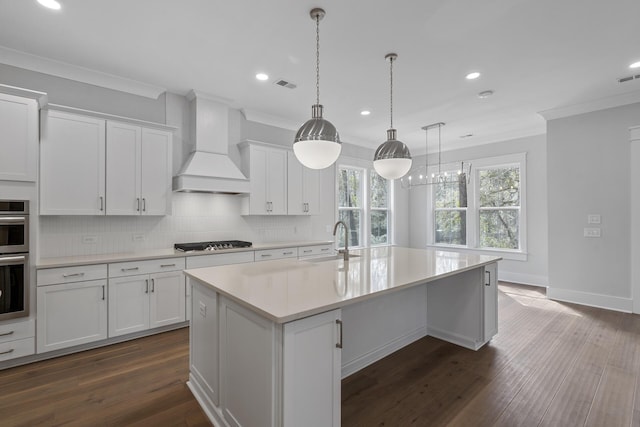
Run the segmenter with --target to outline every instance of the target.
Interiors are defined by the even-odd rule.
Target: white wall
[[[547,155],[548,161],[549,273],[550,283],[548,297],[627,311],[631,311],[630,258],[630,197],[629,127],[640,124],[640,103],[547,121],[548,141]],[[601,214],[602,238],[583,238],[583,228],[591,225],[587,224],[587,214]]]
[[[527,261],[503,260],[499,263],[499,280],[542,286],[548,285],[548,268],[547,199],[546,136],[539,135],[457,150],[442,152],[442,163],[470,160],[525,152],[527,156],[527,186],[526,190],[527,226]],[[426,237],[427,187],[423,186],[409,190],[409,242],[410,246],[420,248],[426,245]],[[425,156],[414,157],[414,165],[425,163]],[[437,163],[437,154],[430,154],[429,164]]]

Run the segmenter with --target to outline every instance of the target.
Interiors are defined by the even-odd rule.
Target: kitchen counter
[[[379,247],[352,251],[348,263],[341,259],[288,259],[185,270],[192,293],[192,318],[190,330],[190,372],[188,386],[205,412],[215,426],[325,427],[341,425],[341,379],[427,335],[475,350],[486,344],[497,332],[497,257],[402,247]]]
[[[328,244],[333,244],[333,241],[298,241],[294,242],[255,243],[252,247],[247,248],[227,249],[215,251],[202,251],[184,252],[173,249],[163,249],[111,254],[91,255],[60,257],[41,258],[36,264],[36,268],[40,269],[108,263],[119,262],[147,260],[166,258],[177,258],[181,257],[209,255],[238,252],[243,252],[270,249],[276,249],[290,247],[295,247],[310,246]]]
[[[377,247],[350,251],[351,257],[347,263],[341,259],[319,262],[313,259],[305,261],[288,259],[252,264],[230,265],[184,271],[188,276],[208,285],[221,294],[276,323],[284,323],[355,303],[359,301],[414,285],[421,284],[494,263],[502,258],[461,253],[399,247]]]

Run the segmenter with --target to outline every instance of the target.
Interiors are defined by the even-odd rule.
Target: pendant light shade
[[[297,159],[305,166],[312,169],[323,169],[332,165],[339,157],[341,150],[341,144],[338,132],[333,124],[323,118],[323,107],[319,101],[319,22],[325,15],[325,11],[319,8],[315,8],[310,11],[311,18],[316,21],[316,104],[312,106],[312,118],[303,124],[296,134],[293,146],[294,153]]]
[[[379,175],[386,179],[391,180],[399,178],[403,176],[410,170],[412,163],[412,159],[408,147],[402,142],[397,139],[397,131],[393,127],[393,63],[397,56],[394,52],[385,56],[385,59],[389,60],[390,64],[390,129],[387,130],[387,140],[377,148],[374,157],[374,168]]]

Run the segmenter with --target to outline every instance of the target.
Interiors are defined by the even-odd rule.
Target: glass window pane
[[[370,176],[371,200],[371,208],[384,208],[388,207],[388,195],[389,181],[385,179],[376,173],[375,170],[371,170]]]
[[[447,211],[435,211],[435,243],[439,243],[461,245],[466,245],[466,211],[459,210]]]
[[[519,211],[515,209],[499,210],[480,210],[480,246],[487,248],[519,249]]]
[[[520,171],[518,166],[505,167],[481,170],[479,172],[480,207],[520,206],[520,200],[519,188],[520,184]]]
[[[460,182],[436,184],[434,189],[435,199],[435,208],[454,208],[467,207],[467,186],[464,180]]]
[[[339,210],[339,219],[348,225],[349,231],[349,246],[361,246],[360,234],[361,226],[361,212],[357,210]],[[344,247],[344,231],[340,225],[337,231],[339,247]]]
[[[384,244],[388,243],[388,212],[381,210],[371,211],[370,221],[371,219],[371,232],[370,243],[371,245]]]
[[[362,192],[361,188],[362,174],[361,170],[354,169],[340,168],[338,177],[339,183],[339,207],[362,207]]]

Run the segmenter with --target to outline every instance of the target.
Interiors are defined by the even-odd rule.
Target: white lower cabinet
[[[84,281],[53,285],[41,286],[37,287],[37,305],[38,309],[37,328],[37,352],[41,353],[96,341],[107,338],[107,280],[100,280]]]
[[[35,353],[35,321],[31,319],[7,323],[0,325],[0,362],[20,357],[31,355]]]
[[[184,258],[157,260],[109,264],[109,337],[117,336],[173,324],[185,321],[185,279],[181,270],[184,266]],[[162,269],[174,270],[158,273],[130,275],[121,275],[132,272],[141,272],[156,271]]]
[[[283,390],[283,426],[323,427],[340,425],[341,393],[341,364],[342,330],[341,310],[339,309],[284,324]]]
[[[492,337],[498,333],[498,315],[497,268],[497,263],[488,264],[484,269],[485,274],[484,291],[483,295],[484,301],[484,334],[483,341],[488,342]]]

